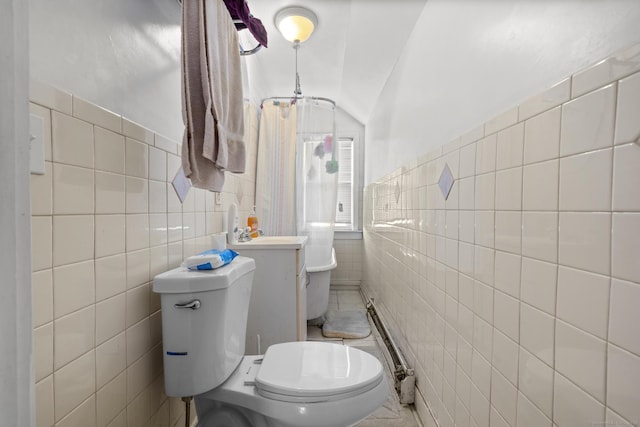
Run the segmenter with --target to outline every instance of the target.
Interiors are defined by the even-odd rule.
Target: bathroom
[[[335,242],[339,266],[332,278],[334,288],[358,286],[379,305],[400,348],[417,375],[415,410],[424,426],[495,426],[636,425],[640,420],[640,316],[640,275],[637,242],[640,238],[640,142],[640,4],[636,1],[377,1],[354,0],[341,2],[299,1],[319,14],[318,32],[298,52],[303,91],[338,101],[338,127],[359,138],[363,157],[359,231]],[[255,195],[256,173],[228,174],[220,196],[195,188],[181,204],[170,184],[179,165],[182,124],[180,104],[180,8],[175,0],[131,1],[86,1],[0,0],[5,12],[0,17],[2,145],[0,176],[11,185],[2,185],[2,244],[4,277],[9,277],[0,326],[4,352],[0,398],[1,426],[177,426],[184,422],[183,402],[163,396],[159,297],[151,292],[151,279],[202,248],[208,235],[222,231],[228,204],[237,202],[243,219],[250,213]],[[274,29],[267,47],[243,60],[243,84],[251,111],[245,122],[249,164],[255,164],[259,102],[267,96],[287,96],[294,87],[294,52]],[[43,120],[45,174],[28,177],[23,140],[29,138],[29,111]],[[253,0],[252,13],[273,28],[273,13],[290,3]],[[437,185],[446,164],[455,180],[446,199]],[[282,51],[279,64],[269,63],[270,49]],[[339,85],[326,85],[322,77],[338,73]]]

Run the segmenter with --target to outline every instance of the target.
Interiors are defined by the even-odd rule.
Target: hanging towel
[[[297,109],[296,104],[267,102],[263,104],[259,127],[259,131],[256,173],[256,185],[255,194],[257,215],[264,233],[268,235],[296,235],[296,206],[295,201],[296,187],[295,183],[297,126]]]
[[[241,71],[237,35],[233,22],[222,0],[184,0],[183,5],[182,34],[182,61],[183,77],[182,84],[183,120],[185,124],[182,152],[182,163],[185,174],[192,182],[194,186],[212,191],[221,191],[224,181],[224,170],[243,173],[245,169],[245,148],[243,139],[244,127]]]
[[[236,29],[241,29],[248,28],[251,33],[254,37],[262,46],[267,47],[268,39],[266,30],[260,19],[253,16],[250,12],[249,6],[245,0],[224,0],[227,8],[232,18],[241,21],[235,23]]]

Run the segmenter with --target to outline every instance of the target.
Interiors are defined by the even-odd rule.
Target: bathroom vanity
[[[255,260],[256,267],[250,301],[247,328],[245,354],[263,354],[270,345],[285,342],[306,340],[306,309],[307,305],[306,296],[307,276],[305,262],[305,247],[307,236],[262,236],[247,242],[232,244],[227,246],[241,255]]]

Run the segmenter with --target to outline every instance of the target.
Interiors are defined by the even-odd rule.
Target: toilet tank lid
[[[212,270],[200,270],[192,271],[182,267],[177,268],[160,274],[154,277],[153,282],[153,291],[157,293],[186,293],[210,291],[227,288],[241,277],[255,270],[255,260],[245,257],[237,256],[232,262],[220,268]]]

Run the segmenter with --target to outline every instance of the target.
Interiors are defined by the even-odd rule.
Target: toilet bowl
[[[290,342],[271,345],[263,356],[244,356],[244,349],[249,301],[255,267],[254,259],[238,256],[231,264],[212,271],[190,271],[180,268],[155,276],[153,283],[153,291],[161,294],[164,366],[166,395],[175,397],[194,396],[200,427],[323,427],[342,427],[352,425],[365,418],[386,401],[389,390],[382,365],[375,357],[361,350],[339,344],[324,342]]]
[[[381,365],[377,359],[364,351],[338,344],[319,342],[292,342],[271,346],[264,356],[245,356],[239,366],[225,383],[215,389],[195,397],[199,425],[203,427],[231,426],[314,427],[340,427],[353,425],[365,418],[386,400],[389,390]]]

